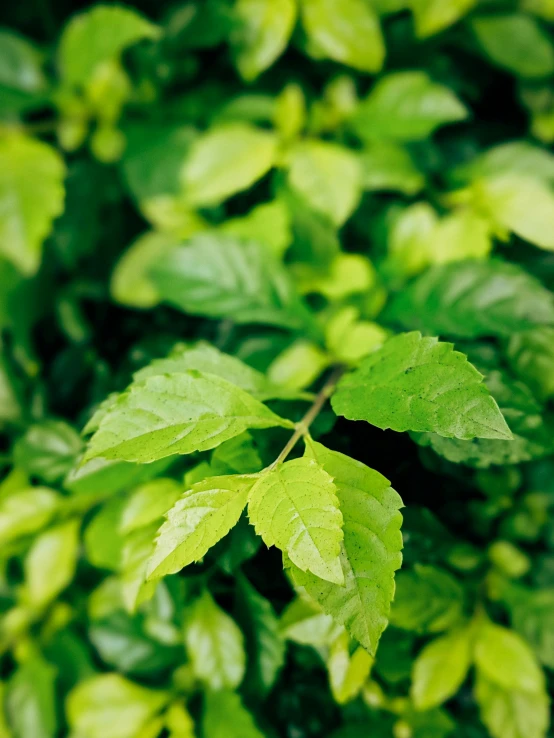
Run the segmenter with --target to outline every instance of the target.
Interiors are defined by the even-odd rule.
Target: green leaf
[[[293,329],[305,328],[310,318],[297,295],[286,271],[261,244],[250,241],[242,242],[225,235],[203,235],[194,237],[188,245],[174,249],[157,261],[152,271],[152,279],[161,298],[187,313],[217,318],[229,318],[239,323],[265,323]]]
[[[472,21],[471,26],[481,47],[494,63],[524,78],[532,78],[550,76],[554,71],[554,48],[548,34],[544,32],[537,21],[525,13],[513,13],[477,17]]]
[[[235,473],[242,474],[251,474],[262,470],[263,464],[257,449],[254,445],[252,436],[248,432],[244,432],[243,434],[223,443],[214,450],[211,457],[210,466],[216,476],[223,474]]]
[[[25,586],[25,595],[31,607],[39,609],[45,606],[67,587],[72,580],[75,572],[78,554],[80,520],[73,519],[54,526],[37,537],[34,541],[24,560]]]
[[[400,141],[418,141],[426,138],[442,125],[462,120],[468,116],[468,110],[448,88],[433,81],[425,72],[415,71],[389,73],[375,84],[369,95],[359,106],[350,123],[357,135],[364,140],[385,139]]]
[[[411,7],[414,17],[416,33],[419,38],[426,38],[437,33],[454,24],[469,12],[478,0],[411,0]]]
[[[290,564],[293,579],[339,623],[373,655],[381,635],[387,624],[391,601],[394,594],[394,571],[400,567],[402,542],[400,527],[402,519],[399,509],[402,505],[400,498],[383,476],[359,462],[344,455],[327,449],[319,443],[311,441],[306,450],[307,458],[314,458],[334,480],[343,520],[344,539],[341,546],[340,559],[345,581],[343,586],[327,582]]]
[[[554,668],[554,623],[552,617],[552,613],[554,605],[554,589],[544,589],[534,590],[523,589],[522,596],[509,603],[512,623],[515,630],[534,648],[537,658],[550,669]]]
[[[123,539],[120,533],[121,518],[126,502],[125,497],[119,496],[111,499],[98,510],[85,528],[84,537],[84,542],[86,557],[93,566],[114,571],[118,570],[120,564]]]
[[[545,738],[549,723],[549,701],[548,696],[544,691],[534,692],[507,690],[490,680],[482,673],[478,671],[475,689],[475,694],[479,707],[482,721],[487,727],[493,738]]]
[[[336,624],[331,616],[325,613],[312,599],[305,596],[299,596],[290,603],[281,615],[280,624],[280,629],[284,638],[299,644],[317,647],[328,646],[335,640],[342,630],[342,626]]]
[[[59,154],[48,144],[22,135],[6,135],[0,141],[0,253],[26,275],[33,275],[40,265],[43,242],[50,233],[54,219],[62,213],[65,193],[63,182],[65,174],[65,166]]]
[[[513,332],[527,330],[543,324],[554,324],[554,299],[551,293],[538,281],[517,265],[494,260],[485,262],[475,261],[449,264],[431,269],[394,297],[386,316],[406,328],[414,328],[443,335],[471,338],[486,336],[511,336]]]
[[[156,546],[148,564],[148,578],[156,578],[179,571],[186,566],[202,559],[209,549],[225,536],[238,521],[247,501],[249,492],[257,478],[236,475],[212,477],[193,485],[191,489],[184,493],[167,514],[167,519],[160,529],[156,541]]]
[[[207,691],[204,700],[204,712],[202,722],[202,729],[204,738],[265,738],[257,727],[251,715],[242,705],[239,695],[229,691]]]
[[[307,571],[324,580],[340,585],[344,584],[344,576],[339,558],[340,544],[343,538],[342,519],[333,479],[315,459],[306,457],[283,463],[263,473],[251,489],[248,502],[249,519],[268,547],[275,545],[287,554],[293,564],[303,571]]]
[[[378,19],[370,4],[360,0],[342,0],[340,7],[332,0],[301,0],[300,5],[303,25],[308,38],[308,50],[315,58],[328,58],[362,71],[374,73],[379,71],[383,65],[385,54],[385,47]]]
[[[327,662],[327,668],[329,675],[331,691],[335,700],[338,704],[345,704],[358,696],[367,680],[373,664],[373,659],[363,647],[358,647],[350,654],[350,639],[347,633],[343,632],[331,645]]]
[[[11,542],[23,537],[37,532],[47,525],[59,508],[61,499],[57,492],[44,487],[34,487],[17,490],[6,496],[0,498],[0,546],[4,546]]]
[[[146,578],[148,562],[153,552],[155,538],[160,521],[150,524],[150,525],[136,530],[126,536],[121,542],[118,571],[120,575],[121,595],[125,608],[129,614],[135,613],[138,607],[152,598],[156,588],[156,582],[147,582]]]
[[[411,697],[417,710],[427,710],[439,705],[457,693],[465,679],[471,664],[472,652],[472,630],[468,626],[451,632],[434,640],[423,648],[414,663],[412,676]]]
[[[18,667],[9,681],[6,692],[5,700],[8,723],[13,731],[13,738],[54,738],[58,732],[57,727],[55,692],[55,669],[39,655],[35,655]]]
[[[212,128],[196,140],[192,145],[181,172],[181,183],[186,201],[191,207],[202,207],[218,204],[236,193],[249,188],[274,166],[277,149],[277,140],[274,134],[247,124],[247,123],[226,123]]]
[[[38,424],[30,426],[26,433],[15,443],[13,451],[14,463],[21,468],[30,476],[36,476],[46,483],[55,483],[65,476],[73,466],[83,447],[82,439],[73,428],[63,421],[51,420],[46,420]]]
[[[194,674],[205,686],[215,690],[237,687],[243,680],[246,664],[246,658],[243,635],[233,619],[218,606],[207,590],[185,611],[185,642],[188,654],[191,661]]]
[[[253,692],[263,696],[267,695],[275,683],[278,674],[285,662],[285,641],[280,629],[279,621],[270,601],[261,595],[244,576],[240,576],[237,585],[235,610],[246,639],[249,666],[246,677],[246,686]]]
[[[73,17],[63,31],[59,49],[59,64],[64,81],[73,86],[82,85],[88,81],[101,64],[117,59],[125,49],[143,39],[153,39],[158,37],[159,33],[158,29],[134,10],[120,6],[97,5],[91,9]]]
[[[423,338],[419,332],[400,334],[388,340],[383,347],[366,357],[358,369],[342,378],[332,399],[332,406],[336,413],[353,420],[365,420],[382,429],[432,431],[442,436],[469,439],[476,437],[511,439],[511,433],[495,401],[482,381],[483,377],[468,361],[466,356],[453,350],[453,344],[439,342],[436,338]]]
[[[347,148],[331,143],[314,140],[306,140],[296,145],[291,152],[288,164],[288,180],[291,187],[301,195],[310,207],[327,215],[336,226],[342,226],[358,205],[361,193],[361,167],[358,158]]]
[[[463,615],[464,597],[463,589],[458,580],[446,571],[432,566],[417,564],[413,569],[400,571],[397,577],[397,584],[395,598],[391,609],[390,620],[392,625],[410,631],[421,633],[435,633],[444,631],[457,624]]]
[[[546,400],[554,395],[554,328],[544,326],[534,330],[513,334],[509,341],[507,349],[507,357],[513,370],[529,385],[541,400]]]
[[[42,55],[34,45],[18,34],[7,30],[0,30],[0,85],[30,93],[41,91],[46,87],[46,80],[42,68]]]
[[[513,631],[495,624],[489,621],[482,624],[478,630],[474,655],[476,665],[480,673],[493,683],[508,691],[520,691],[534,693],[541,693],[544,689],[544,675],[531,650],[524,640]]]
[[[83,738],[135,738],[144,725],[168,703],[170,696],[167,692],[145,688],[115,673],[104,673],[80,683],[67,695],[66,710],[68,723],[75,734]]]
[[[291,427],[291,423],[280,418],[241,389],[216,376],[191,370],[187,372],[154,376],[133,384],[123,393],[101,421],[98,429],[90,440],[85,460],[99,456],[110,459],[121,459],[146,463],[175,454],[183,454],[210,449],[250,428]]]
[[[418,169],[408,151],[400,145],[392,141],[376,140],[367,143],[362,152],[360,159],[362,170],[362,185],[365,190],[372,191],[388,190],[397,191],[410,196],[417,194],[424,187],[425,177]]]
[[[234,11],[239,27],[232,38],[235,49],[237,67],[242,77],[248,81],[253,80],[273,64],[286,48],[294,27],[297,13],[295,0],[238,0],[234,7]]]
[[[256,206],[244,216],[229,219],[220,225],[219,230],[224,233],[239,239],[256,241],[265,246],[278,258],[282,257],[292,242],[291,217],[285,204],[282,200],[277,199]]]
[[[142,465],[119,461],[110,461],[100,458],[96,458],[72,469],[64,481],[64,487],[87,503],[90,498],[101,500],[106,499],[125,489],[132,489],[138,484],[146,481],[164,473],[167,468],[173,463],[173,459],[164,459],[149,465]]]
[[[547,150],[524,140],[518,140],[507,143],[503,143],[486,150],[468,163],[456,168],[453,173],[454,178],[459,181],[465,181],[497,176],[503,174],[515,174],[538,179],[547,183],[554,183],[554,155]]]
[[[173,479],[165,478],[158,478],[139,486],[128,499],[122,511],[120,526],[121,533],[126,534],[149,525],[159,520],[175,503],[183,492],[183,487]]]

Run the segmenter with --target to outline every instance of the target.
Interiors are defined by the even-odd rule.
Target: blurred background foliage
[[[554,155],[554,2],[548,0],[146,0],[126,7],[60,0],[26,0],[0,9],[0,464],[0,738],[193,738],[323,737],[344,738],[542,738],[548,734],[554,663],[554,449],[551,399],[554,394]],[[337,361],[353,365],[398,327],[450,338],[478,366],[516,436],[514,441],[461,442],[426,433],[410,437],[338,420],[326,409],[314,424],[314,435],[385,473],[404,500],[404,562],[388,627],[374,660],[286,579],[278,551],[263,547],[244,520],[200,563],[153,585],[144,582],[144,563],[164,514],[186,487],[216,470],[246,471],[272,461],[288,435],[281,429],[206,453],[143,465],[124,462],[78,464],[84,447],[80,431],[103,399],[127,386],[132,374],[182,341],[206,340],[295,391],[317,389],[322,373]],[[293,404],[299,419],[306,405]]]

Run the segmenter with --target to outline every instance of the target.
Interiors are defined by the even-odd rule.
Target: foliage
[[[0,48],[0,738],[326,738],[548,738],[554,663],[554,269],[554,87],[554,5],[548,0],[139,0],[131,6],[50,1],[6,5]]]

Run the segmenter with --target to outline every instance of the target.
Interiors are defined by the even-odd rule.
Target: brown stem
[[[333,392],[346,367],[339,365],[334,369],[321,389],[317,394],[313,403],[304,416],[296,425],[295,431],[275,461],[271,464],[270,468],[274,468],[285,460],[293,449],[299,439],[307,434],[311,425],[318,415]]]

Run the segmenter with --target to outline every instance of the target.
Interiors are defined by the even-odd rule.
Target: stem
[[[319,414],[326,402],[332,394],[339,380],[347,367],[340,365],[334,369],[321,389],[317,394],[313,403],[301,420],[296,425],[295,431],[275,461],[271,464],[269,468],[274,468],[285,460],[293,449],[299,439],[307,434],[311,425]]]

